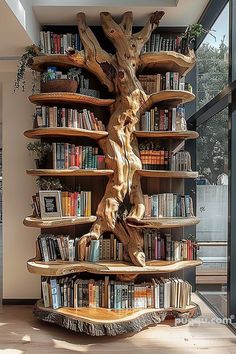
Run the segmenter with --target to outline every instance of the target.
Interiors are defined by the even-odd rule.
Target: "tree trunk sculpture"
[[[91,30],[87,25],[84,13],[77,14],[80,37],[84,47],[83,51],[77,52],[69,49],[68,54],[74,63],[82,62],[84,67],[97,76],[101,83],[107,86],[108,90],[116,95],[116,101],[112,108],[111,115],[107,129],[108,137],[100,140],[99,143],[106,156],[106,164],[107,168],[114,170],[114,174],[109,178],[104,195],[97,208],[97,220],[92,226],[90,232],[80,239],[80,248],[81,260],[84,259],[86,245],[90,243],[91,239],[98,239],[106,231],[113,232],[124,245],[124,253],[125,259],[138,266],[145,266],[145,256],[142,249],[143,245],[143,238],[141,232],[127,225],[129,219],[139,219],[144,217],[145,208],[139,175],[135,172],[142,168],[137,141],[134,135],[135,127],[140,118],[142,107],[149,97],[144,91],[136,75],[140,62],[140,53],[144,45],[148,40],[152,32],[158,25],[160,20],[164,14],[161,10],[151,14],[149,21],[139,32],[132,34],[132,12],[125,12],[121,24],[116,23],[108,12],[101,12],[100,17],[103,30],[116,49],[116,55],[111,55],[103,50]]]

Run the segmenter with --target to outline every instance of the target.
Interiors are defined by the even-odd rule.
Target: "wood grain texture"
[[[196,139],[200,136],[199,135],[197,132],[193,131],[185,130],[187,131],[135,131],[135,132],[136,137],[145,138],[149,138],[168,139],[180,139],[178,140]]]
[[[111,175],[115,172],[114,171],[109,169],[102,170],[96,169],[98,170],[82,169],[30,169],[25,171],[27,174],[33,176],[78,176],[76,177],[83,176],[88,176],[92,177],[101,176],[107,176]]]
[[[169,218],[165,217],[161,218],[146,218],[140,219],[129,217],[127,221],[129,225],[135,228],[154,228],[158,229],[167,228],[173,228],[190,226],[198,224],[200,221],[200,219],[196,217],[188,217],[190,218],[185,217],[181,217],[179,218],[175,217]]]
[[[29,216],[24,219],[23,224],[28,227],[47,228],[53,228],[66,226],[84,224],[91,223],[95,221],[96,221],[96,216],[84,217],[64,217],[60,218],[44,219],[37,218]]]
[[[108,274],[127,275],[150,274],[163,274],[177,271],[189,268],[198,266],[202,264],[202,260],[184,261],[173,262],[165,261],[147,261],[146,266],[142,267],[135,266],[130,263],[121,261],[120,262],[104,261],[100,261],[96,263],[88,262],[85,261],[81,262],[71,262],[59,260],[55,261],[47,262],[40,261],[35,258],[27,261],[27,267],[30,273],[37,274],[43,276],[61,276],[70,274],[75,273],[79,273],[86,272],[94,274]]]
[[[55,104],[65,104],[63,105],[70,104],[76,105],[81,104],[85,104],[104,107],[112,105],[115,102],[114,99],[105,99],[88,96],[77,93],[60,92],[56,92],[54,93],[44,93],[36,94],[29,96],[29,98],[30,102],[36,104],[40,105]]]
[[[94,140],[98,140],[107,136],[109,134],[105,131],[88,130],[84,129],[76,128],[62,127],[52,128],[48,127],[46,128],[37,128],[30,130],[25,131],[24,134],[27,138],[36,139],[40,139],[46,137],[86,137]]]
[[[167,315],[177,319],[177,317],[189,319],[199,316],[201,313],[199,306],[194,303],[184,309],[171,308],[165,309],[154,309],[117,310],[111,310],[103,308],[80,308],[76,309],[72,308],[60,308],[56,310],[44,307],[41,299],[36,304],[34,310],[34,314],[37,318],[47,322],[53,323],[74,331],[88,334],[92,336],[101,336],[105,335],[110,336],[114,336],[127,333],[138,332],[147,326],[152,324],[156,324],[164,321]]]
[[[198,177],[198,172],[192,172],[194,171],[189,172],[185,171],[169,171],[163,170],[165,171],[159,170],[147,170],[143,169],[141,170],[137,170],[137,173],[142,177],[161,178],[175,178],[188,179],[186,178],[194,179]]]
[[[149,52],[140,55],[139,71],[148,70],[148,71],[152,70],[155,72],[166,72],[168,71],[173,72],[177,72],[181,75],[185,75],[194,67],[195,63],[195,56],[193,51],[189,51],[189,56],[184,55],[173,51],[162,51],[158,52]]]
[[[47,67],[48,66],[53,66],[67,68],[74,67],[76,66],[81,68],[86,67],[84,55],[82,51],[81,51],[79,56],[77,58],[77,63],[75,63],[71,60],[70,56],[64,54],[60,54],[42,55],[34,57],[33,62],[31,68],[36,71],[44,71]]]

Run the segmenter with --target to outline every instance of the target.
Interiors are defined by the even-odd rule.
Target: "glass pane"
[[[197,51],[197,108],[199,109],[202,107],[218,94],[228,83],[228,68],[229,30],[229,5],[228,3],[212,27],[210,34],[207,35]]]
[[[200,177],[197,183],[197,215],[201,220],[196,229],[197,238],[200,243],[199,257],[203,260],[203,265],[197,268],[197,288],[206,298],[222,315],[227,316],[227,252],[228,200],[228,108],[226,108],[197,127],[200,136],[197,142],[197,167]]]

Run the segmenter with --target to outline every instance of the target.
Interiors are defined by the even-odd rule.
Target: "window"
[[[212,27],[210,33],[206,37],[197,51],[197,109],[201,108],[213,98],[228,84],[229,44],[229,4],[227,4]]]

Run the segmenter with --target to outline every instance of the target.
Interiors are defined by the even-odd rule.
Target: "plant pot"
[[[41,91],[42,93],[59,92],[67,92],[76,93],[78,86],[78,84],[76,80],[60,79],[54,79],[56,80],[51,80],[47,82],[43,83],[42,81],[41,86]]]
[[[46,168],[47,161],[46,157],[45,159],[39,160],[40,159],[35,159],[36,169],[42,169]]]

